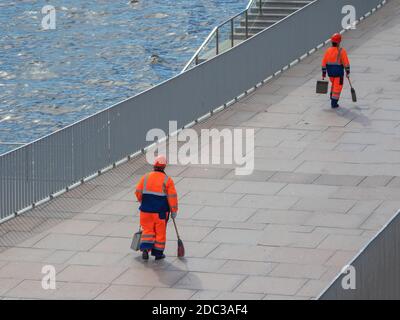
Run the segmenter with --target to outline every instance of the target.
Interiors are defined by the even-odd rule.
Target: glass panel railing
[[[246,34],[248,34],[246,24],[246,20],[247,12],[243,12],[243,13],[237,16],[233,19],[233,28],[234,32],[233,34],[234,46],[235,46],[247,39]]]
[[[218,29],[218,54],[220,54],[228,50],[233,47],[232,38],[232,27],[231,20],[230,20],[221,25]]]
[[[218,42],[218,36],[216,31],[215,33],[213,33],[209,39],[204,45],[202,49],[198,54],[195,61],[196,65],[202,62],[212,58],[218,54],[217,52],[218,48],[217,44]]]
[[[254,21],[254,17],[249,18],[249,15],[254,15],[254,9],[258,9],[262,7],[262,2],[259,0],[250,0],[246,9],[246,10],[232,18],[215,28],[196,53],[188,63],[183,70],[184,71],[207,60],[212,58],[219,54],[224,52],[244,41],[256,33],[262,30],[260,21]],[[256,10],[260,15],[261,10]]]

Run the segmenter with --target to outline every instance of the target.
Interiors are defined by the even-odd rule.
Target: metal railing
[[[61,192],[106,168],[112,167],[150,144],[146,139],[146,133],[154,127],[169,132],[169,121],[177,121],[178,128],[182,128],[205,115],[217,109],[261,83],[267,78],[317,47],[328,39],[332,33],[341,30],[342,7],[347,4],[355,5],[358,17],[362,17],[383,0],[316,0],[232,49],[217,56],[146,91],[24,146],[0,156],[0,221],[13,216]],[[331,12],[321,16],[320,12]]]
[[[263,1],[261,0],[250,0],[245,10],[232,17],[215,27],[210,33],[183,69],[182,72],[183,72],[205,60],[209,59],[231,48],[249,38],[249,23],[248,14],[250,9],[257,7],[257,1],[261,12]],[[244,22],[245,24],[245,35],[242,39],[238,36],[235,40],[235,26]]]
[[[400,211],[398,211],[385,226],[383,226],[376,236],[363,247],[356,256],[348,265],[353,267],[354,273],[349,275],[347,268],[344,273],[339,274],[326,290],[317,298],[320,300],[377,300],[388,299],[386,300],[400,299],[400,274],[399,270],[400,260]],[[343,288],[343,279],[346,284],[349,276],[354,276],[353,283],[356,286],[352,288]]]
[[[272,25],[278,22],[286,16],[284,15],[290,15],[290,10],[299,10],[309,2],[312,2],[312,0],[288,1],[282,1],[284,5],[283,9],[288,9],[288,13],[277,15],[280,18],[271,20],[265,19],[258,21],[256,19],[260,17],[264,18],[264,10],[271,10],[269,9],[264,9],[264,5],[272,4],[273,5],[280,4],[279,0],[278,1],[264,0],[250,0],[245,10],[232,17],[215,27],[181,71],[183,72],[203,62],[232,48]],[[286,5],[291,4],[297,8],[295,9],[286,7]],[[264,23],[264,27],[259,27]],[[257,26],[257,23],[262,23]]]

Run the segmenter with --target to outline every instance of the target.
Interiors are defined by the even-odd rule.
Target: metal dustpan
[[[131,245],[131,249],[135,251],[139,251],[140,247],[141,238],[142,234],[142,230],[140,228],[139,231],[134,234],[133,239]]]
[[[316,93],[319,94],[327,94],[328,90],[328,81],[324,80],[318,80],[316,86]]]

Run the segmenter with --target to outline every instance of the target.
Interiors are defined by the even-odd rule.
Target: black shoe
[[[331,107],[332,109],[336,109],[339,108],[339,104],[336,105]]]
[[[165,258],[166,257],[163,253],[162,255],[158,256],[155,257],[155,260],[161,260]]]
[[[144,260],[148,260],[149,258],[149,254],[147,250],[144,250],[142,253],[142,259]]]

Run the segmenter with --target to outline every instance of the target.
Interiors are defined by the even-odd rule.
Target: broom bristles
[[[184,257],[185,253],[185,251],[183,243],[181,240],[178,240],[178,248],[177,252],[178,250],[177,255],[179,257]]]

